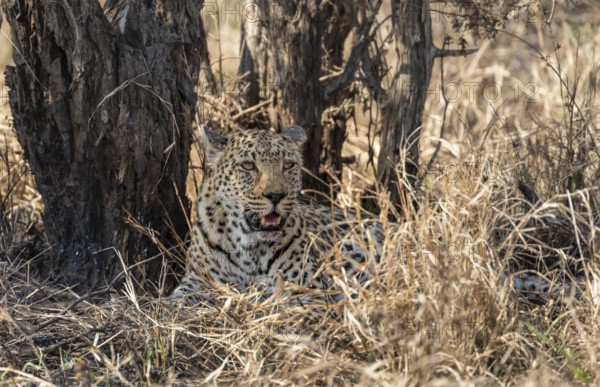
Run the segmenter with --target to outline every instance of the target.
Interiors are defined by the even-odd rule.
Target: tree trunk
[[[252,17],[246,18],[242,27],[241,61],[238,73],[241,79],[241,89],[247,107],[266,100],[272,101],[269,111],[270,124],[278,130],[297,124],[307,129],[308,137],[304,153],[304,166],[311,172],[304,175],[304,188],[330,193],[329,184],[335,181],[324,171],[329,169],[341,177],[341,149],[346,132],[345,119],[341,113],[344,109],[338,110],[327,119],[333,124],[326,129],[335,133],[325,133],[322,121],[325,109],[337,103],[337,98],[325,98],[323,85],[320,80],[323,68],[332,69],[343,64],[343,45],[352,28],[352,8],[349,0],[338,0],[324,3],[310,0],[286,0],[278,2],[259,0]]]
[[[46,233],[52,249],[36,266],[46,276],[77,287],[82,291],[108,284],[123,270],[119,255],[127,267],[137,263],[134,272],[138,281],[150,278],[157,282],[164,267],[160,257],[144,261],[159,254],[158,244],[168,247],[174,246],[187,230],[188,203],[184,196],[196,99],[194,91],[202,58],[207,55],[203,29],[199,15],[203,1],[186,0],[126,1],[107,1],[104,13],[97,0],[38,1],[34,0],[2,0],[2,7],[12,31],[15,67],[6,68],[6,77],[15,130],[29,162],[45,206],[44,219]],[[152,230],[153,240],[131,225],[130,219]]]
[[[269,57],[272,62],[268,67],[269,71],[267,86],[270,90],[273,103],[271,107],[271,125],[280,130],[295,124],[307,129],[308,139],[304,149],[304,165],[314,176],[304,173],[304,189],[326,190],[318,179],[323,177],[320,172],[323,129],[321,122],[322,113],[324,109],[322,92],[319,80],[321,69],[320,49],[322,29],[317,2],[310,0],[286,0],[276,3],[264,0],[257,1],[262,14]]]
[[[238,70],[241,101],[244,107],[250,107],[258,104],[263,99],[267,99],[268,88],[260,86],[266,84],[267,74],[266,70],[267,62],[267,52],[263,48],[263,42],[262,33],[263,29],[258,21],[258,14],[254,14],[243,19],[241,29],[241,43],[240,52],[241,56],[240,63]]]
[[[320,140],[321,146],[321,154],[320,159],[323,167],[333,173],[337,180],[341,181],[343,164],[342,151],[347,136],[346,123],[353,114],[352,102],[355,96],[344,87],[328,94],[327,86],[321,83],[324,90],[324,110],[322,118],[323,128],[323,136]],[[353,26],[358,24],[356,11],[352,1],[342,0],[325,2],[321,14],[321,24],[325,26],[321,40],[321,46],[325,50],[321,54],[321,68],[331,73],[339,72],[344,66],[344,45],[347,38],[350,34]],[[323,177],[328,183],[332,180],[330,176],[326,175]]]
[[[418,173],[419,151],[419,143],[423,112],[436,51],[431,34],[431,19],[427,0],[411,0],[407,2],[399,0],[392,0],[392,22],[394,27],[395,47],[398,59],[393,79],[382,106],[382,121],[381,148],[378,160],[377,178],[379,183],[388,189],[392,203],[400,203],[399,176],[406,176],[409,184],[413,184]],[[406,149],[405,160],[400,154]],[[403,165],[403,171],[396,168]]]

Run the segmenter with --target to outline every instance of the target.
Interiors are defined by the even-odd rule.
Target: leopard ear
[[[306,134],[304,129],[298,125],[294,125],[286,129],[281,133],[284,138],[295,144],[299,146],[305,142],[306,138]]]
[[[200,135],[201,145],[204,152],[205,162],[209,164],[215,163],[220,157],[224,150],[228,140],[226,137],[216,132],[211,131],[203,124],[200,129]]]

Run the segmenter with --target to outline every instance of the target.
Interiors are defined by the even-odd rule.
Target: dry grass
[[[83,298],[68,289],[48,287],[28,275],[26,255],[15,261],[0,260],[0,382],[8,384],[196,384],[200,382],[245,385],[269,384],[456,385],[555,385],[600,384],[600,315],[600,263],[597,243],[598,123],[597,72],[600,61],[598,25],[574,13],[556,13],[552,31],[538,23],[514,23],[506,29],[533,46],[505,33],[494,42],[477,42],[481,52],[468,58],[445,59],[443,85],[459,81],[463,96],[446,107],[440,94],[432,93],[426,107],[425,133],[421,145],[425,166],[438,142],[444,109],[448,108],[440,154],[419,192],[407,192],[418,200],[419,210],[405,206],[406,221],[396,225],[385,222],[386,238],[382,261],[373,280],[356,299],[347,299],[335,305],[289,306],[284,296],[257,303],[251,300],[256,295],[219,291],[214,307],[179,307],[134,291],[135,279],[127,276],[128,287],[120,293],[109,290]],[[502,270],[510,265],[510,256],[537,237],[545,239],[534,246],[533,253],[553,255],[559,267],[570,267],[573,256],[585,252],[587,263],[579,276],[586,289],[579,297],[533,306],[513,296],[502,280]],[[1,122],[0,153],[8,157],[0,158],[0,251],[19,245],[42,206],[6,121]],[[364,133],[376,127],[376,109],[364,112],[358,107],[355,119],[349,123],[350,137],[345,151],[359,154],[359,163],[346,170],[340,201],[354,208],[371,173],[366,166]],[[571,234],[582,249],[560,249],[540,232],[548,222],[548,214],[557,216],[571,228],[575,221],[581,233]],[[532,209],[517,188],[519,178],[535,188],[545,204]],[[222,106],[210,114],[231,117],[226,95],[204,103]],[[235,41],[236,25],[230,22],[220,26],[220,41]],[[496,85],[501,86],[502,98],[495,103],[489,94]],[[439,63],[432,78],[432,91],[441,83]],[[29,210],[17,210],[23,225],[13,222],[17,205]],[[213,58],[218,57],[216,40],[210,40]],[[378,197],[384,208],[390,207],[383,192]],[[447,26],[433,24],[441,38]],[[342,289],[345,285],[342,275],[335,274]],[[466,97],[471,86],[474,98]],[[225,66],[230,73],[235,63]]]

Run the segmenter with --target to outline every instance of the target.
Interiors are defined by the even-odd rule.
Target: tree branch
[[[549,27],[554,17],[554,16],[556,5],[556,0],[553,0],[549,14],[545,22]]]
[[[433,56],[434,58],[441,57],[448,57],[465,56],[476,53],[479,49],[478,48],[472,49],[442,49],[435,47],[433,47]]]
[[[343,70],[339,73],[332,76],[327,84],[324,88],[324,99],[328,100],[331,95],[336,93],[344,88],[356,79],[354,75],[360,63],[366,55],[365,51],[368,50],[370,42],[373,38],[371,32],[372,27],[376,21],[375,17],[365,17],[363,22],[355,30],[356,39],[353,44],[350,55]],[[375,6],[373,12],[376,13],[381,5],[381,0]],[[379,28],[379,24],[375,29],[376,30]]]

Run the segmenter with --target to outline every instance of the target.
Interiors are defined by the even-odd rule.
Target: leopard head
[[[283,234],[282,230],[288,217],[296,210],[297,199],[302,187],[302,166],[301,147],[306,138],[304,130],[298,126],[293,126],[278,134],[264,130],[250,130],[240,131],[226,137],[202,127],[201,132],[205,158],[205,176],[202,183],[200,201],[206,193],[211,192],[221,205],[226,207],[227,216],[238,216],[244,232],[257,241],[271,241],[280,239]]]

